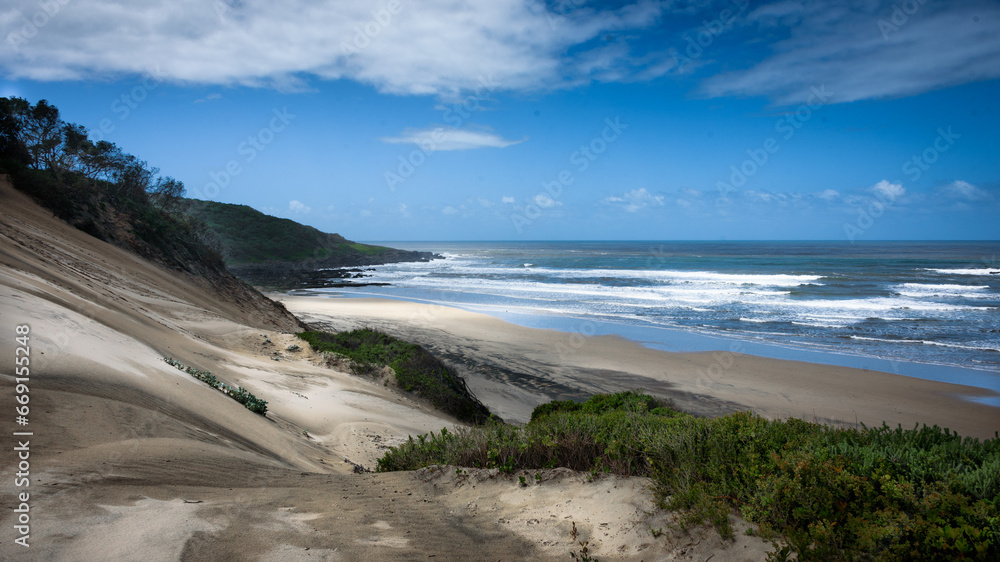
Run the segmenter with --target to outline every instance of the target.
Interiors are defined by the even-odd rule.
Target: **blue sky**
[[[893,2],[743,1],[606,2],[329,0],[183,2],[156,0],[126,4],[109,0],[11,1],[0,9],[0,95],[50,100],[68,122],[77,122],[185,183],[189,196],[247,205],[358,240],[717,239],[995,239],[1000,237],[1000,2],[923,0]]]

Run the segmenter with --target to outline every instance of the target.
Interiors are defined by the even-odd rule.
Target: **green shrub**
[[[392,368],[399,386],[406,391],[414,393],[428,400],[437,408],[463,421],[480,424],[495,418],[468,388],[463,378],[420,346],[400,340],[386,334],[368,329],[336,333],[309,331],[296,334],[317,351],[335,353],[353,360],[357,374],[365,374],[373,372],[384,365]]]
[[[581,412],[588,414],[599,414],[619,410],[637,413],[645,413],[662,405],[660,401],[653,397],[634,391],[627,391],[611,394],[599,394],[592,397],[581,405]]]
[[[532,412],[530,420],[535,421],[545,416],[558,412],[568,412],[579,411],[581,404],[568,400],[563,401],[553,401],[536,406]]]
[[[683,510],[682,524],[712,523],[725,538],[732,535],[728,517],[732,509],[759,525],[764,536],[783,537],[788,545],[785,554],[795,552],[800,559],[823,560],[993,560],[1000,559],[1000,505],[997,486],[1000,468],[1000,438],[985,440],[963,438],[940,427],[839,429],[795,419],[773,421],[748,413],[736,413],[713,419],[699,419],[673,410],[644,395],[635,392],[596,396],[581,404],[561,400],[538,406],[524,428],[498,423],[447,433],[422,435],[388,451],[378,462],[379,471],[410,470],[434,464],[500,469],[509,472],[561,466],[583,471],[651,476],[656,500],[663,509]]]

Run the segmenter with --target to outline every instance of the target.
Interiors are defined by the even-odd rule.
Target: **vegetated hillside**
[[[34,105],[21,98],[0,98],[0,174],[7,174],[11,184],[66,223],[90,235],[187,275],[210,288],[222,302],[237,303],[243,309],[255,311],[264,326],[302,326],[283,306],[268,299],[227,271],[213,234],[198,219],[179,211],[185,186],[175,179],[158,175],[160,170],[108,141],[91,142],[84,126],[63,122],[58,109],[43,100]]]
[[[231,272],[254,285],[276,289],[353,285],[364,285],[364,282],[343,282],[338,279],[361,277],[361,272],[329,271],[336,268],[344,268],[410,261],[426,261],[440,257],[428,252],[415,252],[353,242],[338,234],[330,234],[292,220],[267,215],[248,206],[190,199],[180,203],[187,214],[206,226],[218,239],[223,258]]]
[[[273,261],[295,261],[336,257],[373,256],[388,252],[390,248],[352,242],[337,234],[325,233],[315,228],[287,219],[267,215],[248,206],[191,199],[184,200],[184,211],[204,222],[218,237],[224,260],[229,264],[238,264]]]

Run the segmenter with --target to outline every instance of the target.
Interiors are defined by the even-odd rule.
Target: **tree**
[[[63,127],[64,123],[60,120],[58,108],[49,104],[46,100],[40,100],[35,106],[31,107],[23,123],[25,144],[32,159],[32,167],[39,169],[46,167],[60,176],[61,170],[60,161]]]
[[[12,159],[35,169],[48,168],[60,177],[65,168],[61,159],[64,155],[63,148],[63,136],[65,123],[60,119],[58,109],[42,99],[34,106],[22,98],[0,98],[0,146],[0,150],[7,159]]]
[[[183,183],[170,177],[159,177],[148,191],[153,204],[167,212],[172,212],[176,207],[182,197],[184,196],[185,190]]]
[[[31,163],[31,155],[28,150],[24,138],[24,122],[30,110],[30,104],[23,98],[0,98],[0,158],[8,162],[28,167]]]
[[[153,178],[159,170],[155,168],[149,168],[145,162],[130,154],[124,153],[119,150],[112,155],[111,170],[112,187],[109,194],[116,206],[128,201],[139,203],[148,201],[148,192],[153,184]]]
[[[65,154],[63,161],[64,166],[68,169],[78,173],[93,181],[100,180],[111,181],[116,158],[120,157],[121,151],[117,146],[108,141],[100,141],[93,143],[88,137],[88,131],[82,125],[66,124],[63,129],[63,150]]]

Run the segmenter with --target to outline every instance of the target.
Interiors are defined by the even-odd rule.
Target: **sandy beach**
[[[67,226],[0,181],[0,328],[12,350],[16,326],[30,325],[30,413],[26,427],[13,424],[15,378],[11,361],[0,372],[0,403],[10,415],[0,439],[1,496],[6,509],[0,517],[0,560],[387,560],[436,558],[446,560],[564,560],[575,547],[570,533],[573,523],[600,559],[760,560],[772,546],[768,541],[738,533],[735,541],[722,541],[713,530],[671,531],[654,538],[648,529],[665,528],[673,514],[655,511],[647,479],[603,477],[587,483],[585,476],[563,470],[544,471],[541,481],[521,488],[517,478],[480,470],[458,476],[453,469],[383,474],[355,473],[355,465],[370,468],[387,447],[412,435],[458,424],[404,392],[330,368],[308,350],[290,351],[300,324],[279,309],[234,302],[198,279],[158,266]],[[225,383],[244,386],[269,403],[265,418],[163,361],[166,356],[214,375]],[[544,397],[513,384],[497,408],[513,417]],[[28,549],[14,542],[20,494],[28,494]],[[323,299],[296,301],[322,315]],[[25,439],[29,450],[26,461],[13,452]],[[27,462],[25,483],[14,479],[22,461]],[[504,397],[501,381],[488,382]],[[31,431],[31,436],[13,436],[12,431]]]
[[[639,388],[672,399],[680,409],[700,415],[713,416],[746,409],[772,419],[797,418],[845,426],[890,424],[910,428],[916,424],[939,425],[969,436],[991,438],[1000,428],[1000,409],[971,402],[961,397],[991,395],[989,390],[924,380],[876,371],[758,357],[725,351],[693,353],[667,353],[614,336],[585,337],[579,334],[522,327],[492,317],[455,308],[384,299],[270,295],[308,323],[338,330],[369,326],[424,345],[457,367],[479,397],[501,416],[512,421],[526,422],[534,405],[556,399],[580,399],[596,393]]]

